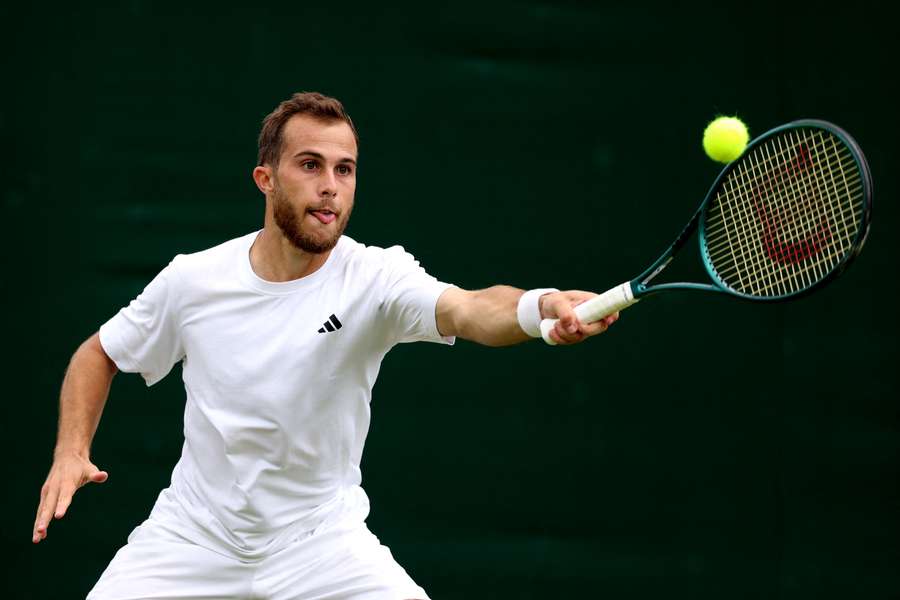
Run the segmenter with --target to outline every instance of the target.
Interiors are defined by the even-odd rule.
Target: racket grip
[[[579,320],[584,323],[591,323],[604,318],[639,301],[634,296],[630,281],[610,289],[596,297],[575,307],[574,311]],[[557,345],[549,336],[550,331],[555,327],[558,319],[543,319],[540,326],[542,336],[545,342],[550,345]]]

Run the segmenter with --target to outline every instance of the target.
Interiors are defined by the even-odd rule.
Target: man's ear
[[[252,176],[258,188],[264,195],[274,190],[273,181],[273,173],[271,167],[264,165],[255,167],[252,173]]]

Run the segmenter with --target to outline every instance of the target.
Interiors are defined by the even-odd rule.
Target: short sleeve
[[[103,349],[121,371],[141,373],[148,387],[161,380],[184,355],[177,304],[180,280],[176,270],[177,258],[161,271],[129,305],[123,308],[100,328],[100,341]]]
[[[452,285],[440,281],[426,272],[415,258],[398,245],[385,250],[385,261],[382,285],[382,297],[381,308],[387,321],[394,340],[398,343],[425,341],[452,344],[456,341],[454,336],[442,336],[438,330],[436,320],[436,307],[439,296]]]

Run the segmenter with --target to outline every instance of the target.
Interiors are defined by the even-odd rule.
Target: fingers
[[[571,315],[568,328],[565,324],[567,322],[561,317],[554,328],[550,332],[550,337],[557,345],[568,345],[577,343],[583,341],[588,338],[605,332],[610,326],[618,320],[619,316],[618,312],[597,321],[585,324],[579,321],[569,307],[559,309],[560,314],[564,314],[567,310]],[[572,326],[574,323],[574,331]]]
[[[601,333],[605,331],[614,323],[618,320],[619,316],[618,312],[601,319],[593,324],[602,324],[602,327],[600,327],[595,331],[590,332],[588,335],[596,335],[597,333]]]
[[[569,306],[559,308],[560,317],[551,333],[551,337],[558,344],[564,345],[577,343],[584,340],[589,334],[587,333],[589,326],[585,326],[575,315]],[[553,336],[554,332],[557,335]]]
[[[570,307],[565,307],[560,307],[559,312],[560,316],[552,332],[556,334],[554,340],[559,344],[570,344],[580,342],[584,337],[582,330],[582,325]]]
[[[583,326],[582,330],[586,337],[590,337],[605,332],[611,325],[617,321],[620,313],[616,312],[590,324]]]
[[[37,512],[35,517],[35,521],[33,527],[33,535],[32,539],[33,543],[39,542],[41,538],[39,534],[39,530],[40,518],[42,510],[44,505],[47,492],[47,488],[46,484],[42,487],[41,494],[41,498]]]
[[[101,471],[97,470],[89,476],[89,481],[96,483],[101,483],[105,482],[108,478],[108,473],[105,471]]]
[[[61,461],[53,464],[51,472],[41,490],[41,499],[38,509],[33,529],[32,538],[33,543],[37,543],[46,538],[50,521],[54,518],[59,519],[65,516],[71,504],[74,494],[78,488],[89,482],[100,483],[105,482],[108,478],[108,473],[100,470],[90,462],[82,460],[78,461]]]
[[[583,326],[583,332],[585,337],[590,337],[604,332],[608,329],[609,325],[605,318]]]
[[[53,515],[55,519],[60,519],[65,515],[67,510],[71,503],[75,490],[74,488],[65,488],[61,490]]]
[[[563,327],[561,321],[558,321],[555,328],[551,331],[557,335],[554,339],[559,344],[572,344],[583,340],[585,336],[581,329],[577,326],[574,332],[570,332]]]
[[[42,500],[38,510],[37,517],[33,533],[33,542],[36,543],[47,537],[47,531],[51,517],[57,505],[59,494],[59,486],[48,483],[42,491]]]
[[[577,342],[573,341],[570,341],[561,337],[556,328],[550,330],[548,335],[553,341],[557,345],[568,345]]]
[[[572,305],[567,302],[556,303],[555,310],[558,320],[556,328],[561,337],[573,336],[577,334],[580,324],[579,320],[575,314]]]

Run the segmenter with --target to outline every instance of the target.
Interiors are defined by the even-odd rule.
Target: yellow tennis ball
[[[715,119],[706,127],[703,137],[703,146],[706,153],[710,158],[718,162],[728,163],[738,158],[743,152],[749,140],[749,135],[746,125],[736,117],[727,117],[723,116]]]

